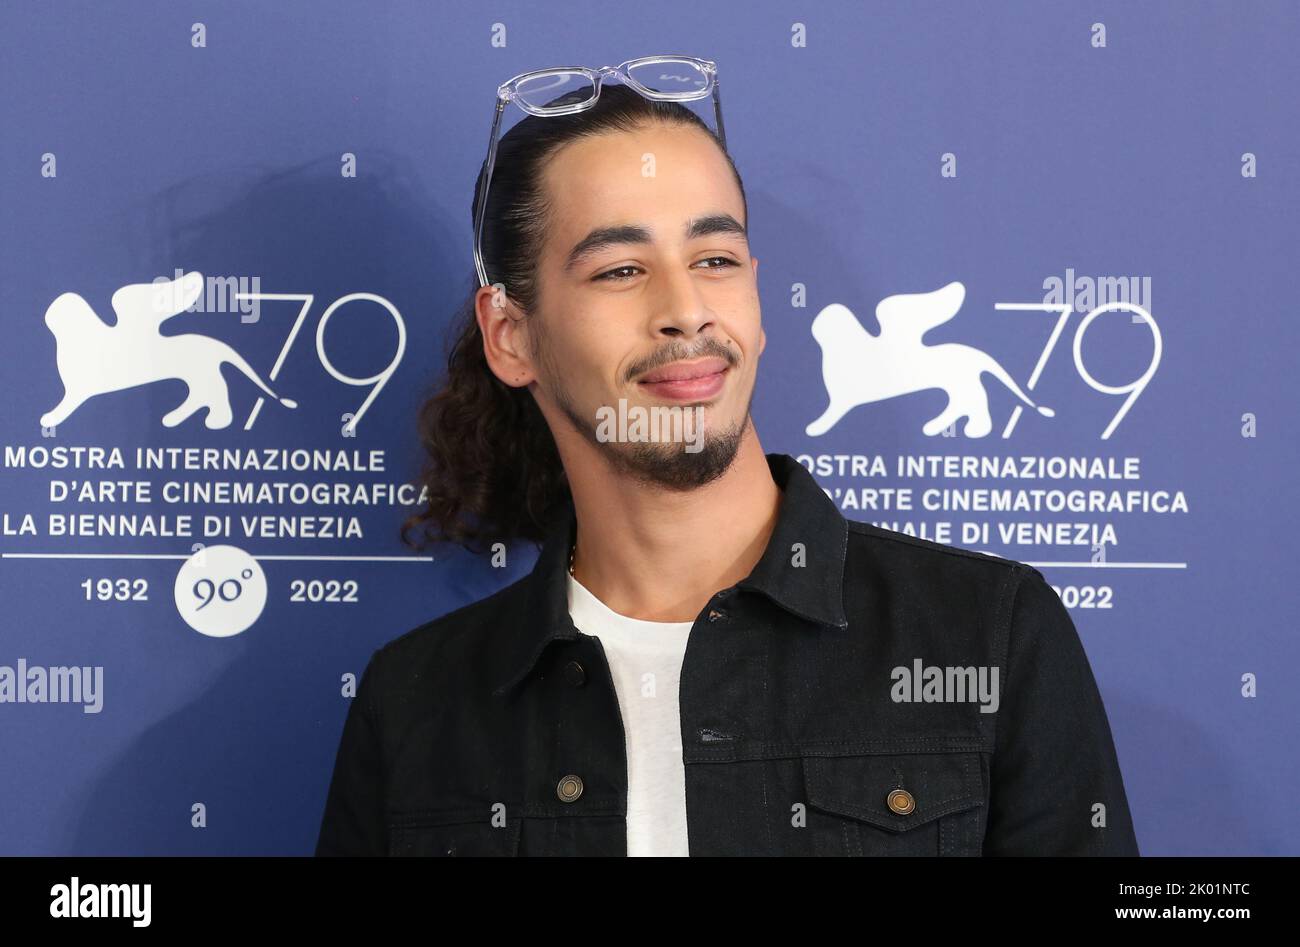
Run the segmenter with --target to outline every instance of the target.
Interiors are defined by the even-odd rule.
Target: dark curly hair
[[[508,387],[493,374],[487,363],[474,307],[479,285],[476,271],[471,277],[469,296],[456,312],[451,323],[446,377],[420,408],[417,427],[428,456],[419,480],[428,492],[428,505],[404,520],[400,534],[405,545],[421,550],[428,541],[454,542],[473,552],[519,538],[540,544],[552,515],[569,502],[569,487],[551,431],[527,387]],[[502,284],[514,304],[527,316],[537,306],[536,264],[547,229],[549,207],[541,185],[542,172],[552,154],[566,143],[610,131],[632,131],[650,122],[695,127],[709,135],[726,157],[747,208],[741,177],[718,137],[698,115],[680,103],[650,100],[622,84],[604,84],[595,106],[569,115],[524,118],[499,139],[483,226],[482,254],[490,285]],[[487,161],[483,161],[471,201],[471,225],[477,212],[479,193]],[[557,105],[584,93],[575,91],[553,101]]]

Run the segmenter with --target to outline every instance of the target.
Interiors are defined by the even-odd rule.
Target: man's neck
[[[576,578],[611,610],[631,618],[667,622],[694,621],[713,594],[746,578],[763,554],[776,523],[782,495],[772,476],[754,427],[750,424],[729,470],[713,482],[689,491],[671,491],[612,475],[604,463],[583,463],[567,471],[577,519]]]

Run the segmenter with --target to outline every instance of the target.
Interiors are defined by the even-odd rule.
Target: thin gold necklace
[[[569,559],[568,570],[570,576],[576,578],[574,570],[574,561],[576,553],[576,538],[570,553]]]

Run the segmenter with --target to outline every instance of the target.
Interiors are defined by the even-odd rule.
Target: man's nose
[[[671,272],[663,273],[656,294],[652,328],[655,334],[693,337],[714,322],[714,316],[692,270],[673,268]]]

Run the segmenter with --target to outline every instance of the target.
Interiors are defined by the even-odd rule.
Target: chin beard
[[[616,472],[633,478],[642,483],[677,491],[685,491],[703,486],[721,477],[732,465],[749,421],[748,412],[745,418],[733,427],[711,434],[706,430],[701,449],[695,452],[686,452],[683,444],[646,442],[601,444],[608,462]]]
[[[606,442],[598,439],[594,422],[584,419],[567,397],[556,398],[558,405],[575,429],[599,449],[614,474],[630,478],[642,484],[677,491],[686,491],[703,486],[719,478],[731,467],[750,422],[752,395],[743,419],[731,427],[715,433],[706,426],[700,449],[694,452],[687,452],[684,443],[660,442]]]

